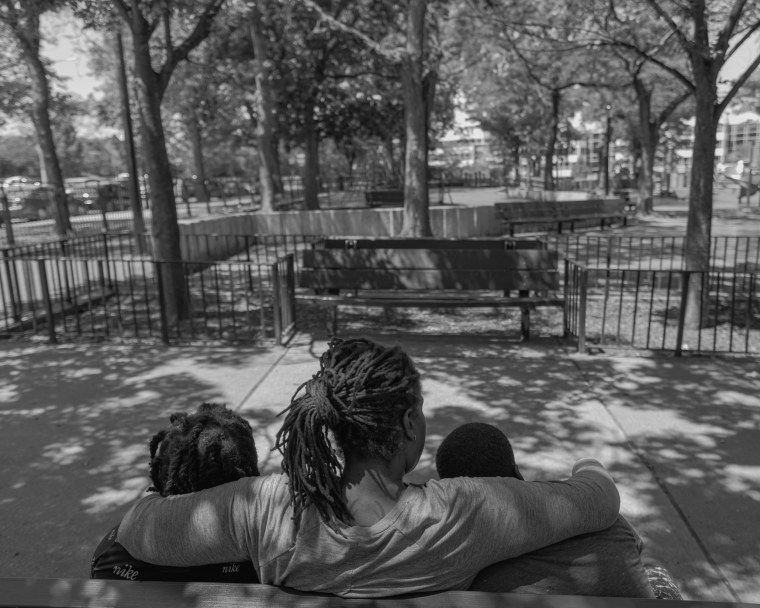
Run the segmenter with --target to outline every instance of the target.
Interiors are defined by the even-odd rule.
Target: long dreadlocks
[[[288,413],[276,438],[276,447],[283,455],[282,468],[289,478],[290,493],[296,519],[308,505],[314,505],[325,521],[337,520],[349,524],[351,517],[341,485],[342,464],[330,440],[330,431],[342,453],[365,457],[377,457],[390,461],[401,445],[401,416],[406,409],[415,405],[419,388],[419,375],[410,358],[400,347],[385,347],[366,339],[336,339],[331,340],[320,359],[320,371],[297,389],[288,408],[281,413]]]
[[[193,414],[175,413],[170,416],[170,426],[154,435],[150,442],[150,475],[153,486],[149,489],[165,496],[189,493],[245,477],[258,476],[257,454],[250,424],[242,417],[221,404],[203,403]]]

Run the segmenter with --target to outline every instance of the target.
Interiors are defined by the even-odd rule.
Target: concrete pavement
[[[428,429],[427,449],[411,480],[432,477],[435,450],[442,437],[461,422],[479,420],[498,424],[511,438],[527,479],[566,477],[575,458],[594,454],[612,470],[623,496],[622,510],[646,540],[646,558],[667,565],[689,599],[760,601],[760,376],[756,359],[722,358],[621,357],[577,355],[554,339],[523,344],[498,339],[388,334],[374,338],[386,343],[399,343],[411,353],[422,373]],[[96,543],[147,485],[147,441],[167,421],[169,412],[190,409],[203,400],[222,400],[243,413],[253,424],[263,472],[279,471],[279,457],[271,449],[280,422],[275,415],[286,406],[295,388],[315,372],[325,341],[300,333],[287,348],[271,346],[252,348],[134,346],[130,345],[42,345],[0,342],[0,488],[0,577],[87,577],[90,555]]]

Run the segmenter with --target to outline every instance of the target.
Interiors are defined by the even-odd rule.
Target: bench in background
[[[504,232],[513,237],[516,226],[523,224],[545,225],[556,226],[557,232],[562,233],[564,226],[569,226],[570,231],[574,230],[577,222],[598,222],[603,230],[607,226],[619,221],[623,226],[627,223],[626,206],[625,201],[618,199],[596,199],[577,201],[523,201],[495,203],[495,212]]]
[[[373,248],[369,249],[314,249],[303,251],[298,286],[311,292],[298,294],[297,299],[312,301],[332,309],[332,334],[336,334],[338,306],[343,305],[392,307],[443,308],[476,307],[487,308],[516,307],[521,309],[521,336],[527,340],[530,336],[530,310],[538,306],[564,306],[564,298],[556,294],[559,288],[558,253],[544,248],[522,249],[454,249]]]
[[[751,604],[679,600],[669,600],[516,594],[467,591],[452,591],[377,599],[344,599],[326,594],[306,593],[270,585],[166,582],[136,582],[112,580],[66,579],[0,579],[0,608],[282,608],[619,608],[664,608],[664,603],[673,603],[681,608],[752,608]]]
[[[383,205],[398,206],[402,206],[404,202],[404,194],[402,190],[394,188],[384,188],[378,189],[366,190],[364,193],[366,205],[370,207],[374,207]]]
[[[386,237],[343,236],[339,237],[327,237],[313,242],[313,248],[318,249],[452,249],[465,250],[470,249],[479,250],[546,249],[548,244],[538,239],[521,239],[482,237],[470,237],[466,239],[456,238],[424,237]]]

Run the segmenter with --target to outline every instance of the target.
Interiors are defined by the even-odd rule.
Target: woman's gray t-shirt
[[[119,527],[118,540],[135,558],[159,565],[188,566],[251,559],[261,582],[350,597],[377,597],[416,592],[468,588],[478,572],[486,566],[585,533],[606,529],[614,523],[619,511],[619,495],[613,481],[601,466],[576,466],[577,470],[569,480],[529,482],[506,478],[455,478],[408,486],[393,509],[372,526],[327,525],[312,506],[302,513],[298,527],[293,519],[287,476],[275,475],[244,479],[191,494],[163,498],[156,495],[145,496],[129,511]]]

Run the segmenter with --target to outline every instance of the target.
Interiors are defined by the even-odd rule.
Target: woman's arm
[[[574,464],[572,477],[566,481],[534,482],[495,478],[469,480],[473,483],[471,501],[472,517],[469,535],[475,537],[476,555],[490,563],[517,556],[581,534],[602,530],[611,526],[616,521],[620,505],[619,493],[610,475],[599,462],[593,459],[583,459]]]
[[[257,536],[250,531],[262,506],[258,498],[261,486],[267,484],[266,477],[250,477],[194,493],[163,498],[156,494],[145,497],[137,502],[126,515],[119,526],[118,541],[136,558],[158,565],[189,566],[224,562],[250,560],[253,552],[250,543]]]

